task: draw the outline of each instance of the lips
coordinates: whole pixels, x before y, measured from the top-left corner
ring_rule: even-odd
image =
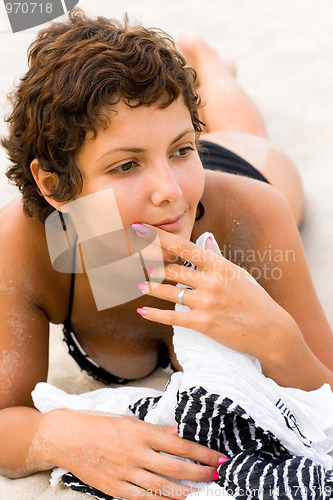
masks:
[[[167,224],[170,224],[175,222],[183,215],[181,214],[177,216],[174,216],[176,217],[166,219],[158,223],[154,224],[154,226],[159,226]]]
[[[155,224],[154,226],[159,228],[170,232],[178,230],[181,227],[183,218],[183,214],[171,219],[166,219],[163,223]]]

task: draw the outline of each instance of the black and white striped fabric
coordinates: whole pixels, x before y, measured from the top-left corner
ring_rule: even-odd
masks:
[[[333,499],[333,471],[325,471],[324,467],[316,465],[312,460],[291,454],[272,433],[256,426],[254,420],[238,405],[228,398],[208,393],[203,387],[197,386],[178,394],[175,414],[180,436],[221,452],[227,456],[230,460],[218,468],[219,478],[216,482],[237,500],[281,500],[285,499],[296,500],[324,500]],[[113,498],[85,485],[68,472],[63,478],[63,482],[73,489],[87,493],[101,500],[109,500]],[[137,417],[144,420],[149,411],[154,408],[160,398],[143,398],[129,407]]]

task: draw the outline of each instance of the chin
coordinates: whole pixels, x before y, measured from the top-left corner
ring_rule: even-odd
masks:
[[[192,224],[187,224],[186,227],[180,229],[179,233],[178,234],[184,238],[188,240],[192,239],[191,238],[192,230],[193,232],[194,222],[193,224],[191,223]]]

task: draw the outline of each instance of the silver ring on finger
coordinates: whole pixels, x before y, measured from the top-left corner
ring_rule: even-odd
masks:
[[[185,292],[186,292],[187,288],[182,288],[179,292],[177,296],[177,303],[181,305],[185,305],[184,304],[183,300]]]

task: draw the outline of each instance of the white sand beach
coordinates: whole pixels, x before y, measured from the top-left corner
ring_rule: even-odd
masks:
[[[115,2],[108,0],[80,0],[77,5],[91,14],[122,19],[126,11],[131,21],[137,21],[147,26],[163,28],[176,38],[185,30],[195,30],[218,49],[221,55],[235,59],[238,68],[239,80],[258,105],[264,117],[272,143],[291,157],[299,167],[303,180],[307,203],[305,220],[300,230],[315,286],[330,323],[333,327],[333,75],[333,0],[168,0],[119,0]],[[38,30],[34,28],[12,35],[4,4],[0,3],[0,133],[5,134],[4,116],[8,110],[5,95],[26,69],[26,50]],[[71,491],[62,485],[52,488],[49,484],[49,471],[19,480],[10,480],[0,476],[0,500],[77,500],[90,498],[84,494]],[[61,341],[59,327],[53,327],[50,351],[50,382],[71,393],[79,393],[102,387],[80,371],[68,355]],[[2,149],[0,155],[0,207],[19,195],[17,189],[8,184],[5,174],[8,161]],[[161,369],[137,384],[162,389],[168,377]]]

